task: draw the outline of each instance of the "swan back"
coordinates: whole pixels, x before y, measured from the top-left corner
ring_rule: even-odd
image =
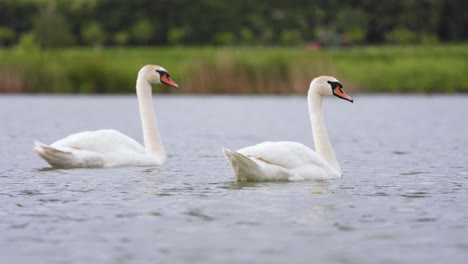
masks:
[[[288,141],[281,141],[277,142],[265,142],[238,150],[239,153],[250,157],[259,158],[265,161],[288,169],[302,166],[305,164],[315,164],[321,166],[324,162],[313,150],[300,143]]]

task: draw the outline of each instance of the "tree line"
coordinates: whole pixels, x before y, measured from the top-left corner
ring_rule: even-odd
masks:
[[[465,13],[468,8],[468,0],[400,0],[390,1],[366,0],[172,0],[0,0],[0,46],[27,45],[36,45],[47,48],[90,45],[94,46],[161,45],[278,45],[291,46],[312,43],[321,46],[371,44],[409,44],[447,42],[462,42],[468,39],[468,17]]]

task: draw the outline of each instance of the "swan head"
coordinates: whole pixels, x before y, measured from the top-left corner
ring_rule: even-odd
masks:
[[[309,92],[315,92],[323,96],[323,95],[327,95],[331,96],[333,95],[341,99],[343,99],[353,103],[353,99],[343,91],[343,86],[335,77],[329,76],[321,76],[313,79],[310,85]]]
[[[170,77],[170,75],[167,70],[160,66],[156,65],[147,65],[143,67],[139,71],[138,75],[138,79],[141,79],[146,81],[150,83],[151,84],[162,84],[173,87],[178,88],[179,88],[178,84],[175,83]]]

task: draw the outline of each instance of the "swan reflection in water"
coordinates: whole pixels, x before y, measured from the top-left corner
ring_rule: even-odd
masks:
[[[230,190],[244,190],[248,189],[255,190],[260,190],[268,192],[271,191],[276,193],[281,192],[297,192],[298,187],[311,194],[316,195],[325,194],[332,190],[336,189],[338,185],[335,180],[310,180],[312,181],[292,182],[284,181],[280,182],[276,181],[269,182],[249,181],[235,181],[230,183],[223,187],[224,188]]]

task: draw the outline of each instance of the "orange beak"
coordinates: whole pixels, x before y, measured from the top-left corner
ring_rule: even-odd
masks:
[[[173,82],[167,74],[163,74],[161,77],[161,82],[166,85],[177,88],[179,88],[178,83],[177,85],[174,81]]]
[[[333,92],[334,95],[340,98],[351,102],[352,103],[353,103],[353,99],[348,95],[339,87],[338,87],[334,89]]]

